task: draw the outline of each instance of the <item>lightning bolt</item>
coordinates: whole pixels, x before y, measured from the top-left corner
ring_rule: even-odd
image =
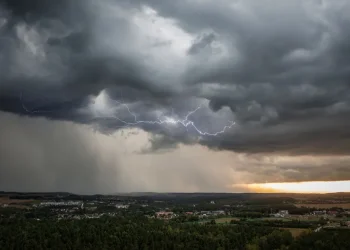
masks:
[[[235,125],[235,121],[230,121],[229,120],[230,124],[223,127],[222,130],[212,133],[206,132],[199,129],[193,121],[188,118],[194,114],[200,109],[202,108],[202,105],[198,106],[197,108],[193,110],[188,112],[184,119],[176,119],[172,116],[166,116],[160,115],[157,120],[137,120],[137,115],[131,111],[128,105],[124,103],[117,101],[114,102],[124,107],[127,111],[133,118],[133,122],[129,122],[116,116],[117,115],[111,116],[95,116],[98,118],[111,118],[115,119],[124,124],[124,127],[131,127],[143,124],[156,125],[163,125],[167,124],[174,125],[180,125],[184,127],[188,132],[188,128],[191,127],[200,135],[205,136],[217,136],[224,133],[229,129],[230,129]],[[173,108],[172,113],[173,115]]]
[[[160,115],[157,120],[138,120],[136,114],[132,112],[127,104],[114,100],[116,104],[124,107],[127,111],[130,116],[133,117],[133,121],[127,121],[121,118],[116,115],[110,116],[96,116],[93,118],[100,118],[105,119],[109,118],[114,119],[124,124],[123,128],[128,127],[132,127],[143,124],[154,125],[166,125],[166,124],[183,126],[188,132],[188,128],[191,127],[201,136],[217,136],[226,132],[227,130],[232,128],[236,123],[233,121],[229,121],[229,125],[224,126],[221,130],[212,133],[203,131],[198,128],[194,121],[190,120],[190,116],[194,115],[196,112],[202,108],[202,105],[198,106],[197,108],[193,110],[188,112],[184,119],[175,119],[173,114],[174,112],[172,108],[172,116],[166,116]],[[31,111],[23,104],[22,99],[22,93],[20,98],[23,109],[27,112],[30,113],[39,113],[39,110]],[[49,112],[48,110],[43,112]]]

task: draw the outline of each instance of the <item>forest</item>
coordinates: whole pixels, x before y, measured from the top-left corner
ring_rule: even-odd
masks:
[[[88,220],[48,220],[20,219],[12,220],[3,218],[0,222],[0,249],[122,249],[128,250],[145,249],[153,250],[170,249],[206,249],[210,250],[217,249],[248,249],[286,249],[297,250],[306,249],[335,250],[350,249],[350,237],[348,230],[312,232],[303,234],[294,239],[289,231],[271,227],[227,224],[223,225],[212,223],[201,224],[195,223],[182,223],[149,219],[141,216],[139,217],[106,217]]]

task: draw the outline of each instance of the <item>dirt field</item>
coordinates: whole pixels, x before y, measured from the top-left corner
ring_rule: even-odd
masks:
[[[23,204],[27,203],[31,203],[34,201],[32,200],[24,200],[10,199],[7,197],[0,197],[0,204],[19,204],[19,203]]]
[[[309,229],[299,228],[280,228],[283,229],[290,231],[293,237],[296,237],[300,235],[301,233],[309,231]]]
[[[0,197],[0,206],[6,204],[10,207],[21,208],[19,209],[29,208],[28,204],[35,202],[32,200],[22,200],[10,199],[7,197]]]
[[[215,219],[216,223],[230,223],[232,219],[233,220],[237,221],[240,219],[231,217],[224,217],[226,218],[221,218]]]
[[[350,203],[338,203],[334,204],[295,204],[295,206],[300,207],[308,207],[313,208],[313,207],[317,208],[324,209],[335,207],[337,207],[345,209],[350,209]]]

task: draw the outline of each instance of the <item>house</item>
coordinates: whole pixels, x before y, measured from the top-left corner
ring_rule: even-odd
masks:
[[[280,209],[279,214],[284,215],[284,216],[289,215],[289,211],[287,210],[281,210]]]
[[[161,211],[156,213],[156,218],[163,219],[170,219],[174,217],[174,213],[173,212]]]
[[[282,218],[289,215],[289,211],[287,210],[280,210],[278,213],[274,214],[272,214],[272,216],[277,217],[282,217]]]

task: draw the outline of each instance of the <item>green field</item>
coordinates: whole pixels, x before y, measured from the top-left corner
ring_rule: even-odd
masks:
[[[221,218],[216,218],[215,221],[217,224],[228,224],[232,221],[231,220],[239,221],[239,218],[231,217],[225,217]],[[211,221],[210,219],[203,219],[205,220],[201,220],[197,222],[193,222],[196,223],[201,223],[199,224],[207,223]],[[189,223],[194,223],[192,222],[186,222]]]

